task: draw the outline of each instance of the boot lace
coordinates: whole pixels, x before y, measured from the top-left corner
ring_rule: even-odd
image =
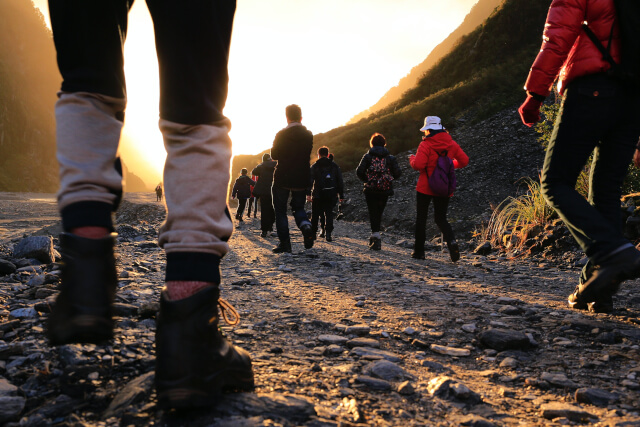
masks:
[[[218,298],[218,303],[222,317],[227,324],[231,326],[235,326],[239,323],[240,317],[237,311],[233,306],[233,305],[224,299]],[[214,318],[210,319],[209,323],[214,323],[216,320],[215,316]],[[231,316],[230,318],[229,313]]]

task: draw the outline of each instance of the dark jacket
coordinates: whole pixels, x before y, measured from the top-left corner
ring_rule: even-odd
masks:
[[[340,167],[333,161],[325,157],[320,157],[310,168],[310,181],[307,193],[316,198],[328,193],[334,197],[337,193],[340,199],[344,199],[344,188],[343,179]],[[330,191],[323,191],[322,186],[324,182],[323,178],[329,173],[334,177],[335,185]]]
[[[271,188],[273,180],[274,172],[277,162],[272,160],[268,160],[259,164],[252,170],[251,175],[259,177],[254,188],[253,193],[254,195],[259,197],[268,196],[271,194]]]
[[[278,187],[292,189],[306,189],[308,185],[309,175],[309,165],[313,142],[313,134],[299,123],[293,123],[288,126],[277,133],[271,151],[271,155],[272,159],[277,161],[277,164],[274,175],[273,185]]]
[[[361,160],[359,165],[356,170],[357,175],[360,180],[366,183],[367,181],[367,171],[374,156],[375,157],[385,158],[386,165],[394,179],[398,179],[401,175],[401,170],[395,157],[389,153],[389,151],[384,147],[374,146],[365,154]],[[380,192],[374,192],[379,194],[392,195],[393,193],[393,189]],[[365,193],[372,193],[373,191],[365,188]]]
[[[251,197],[251,186],[255,186],[256,182],[252,180],[252,179],[245,175],[242,175],[236,179],[232,192],[232,198],[247,199]]]

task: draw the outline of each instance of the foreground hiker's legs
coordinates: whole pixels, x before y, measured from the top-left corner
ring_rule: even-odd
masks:
[[[620,282],[635,275],[640,255],[622,235],[618,222],[621,185],[640,133],[640,124],[637,119],[640,109],[640,98],[603,75],[594,75],[574,81],[567,89],[547,151],[542,177],[542,191],[549,204],[554,207],[593,264],[600,266],[586,283],[580,285],[569,300],[571,305],[587,303],[606,298],[615,292]],[[590,179],[591,189],[588,201],[577,192],[574,187],[578,176],[587,160],[594,153]]]

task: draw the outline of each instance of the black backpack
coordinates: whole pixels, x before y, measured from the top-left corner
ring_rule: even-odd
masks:
[[[319,177],[318,188],[323,191],[327,191],[332,190],[337,191],[336,186],[336,178],[334,169],[332,164],[330,166],[320,169],[319,173]]]
[[[606,49],[587,24],[583,24],[583,28],[587,35],[600,51],[603,55],[603,59],[609,62],[612,66],[610,73],[615,78],[623,82],[624,84],[640,88],[640,2],[637,0],[614,0],[616,12],[616,20],[619,26],[621,41],[621,61],[619,64],[614,61],[610,53],[610,49],[613,33],[614,25],[611,29],[608,45]]]

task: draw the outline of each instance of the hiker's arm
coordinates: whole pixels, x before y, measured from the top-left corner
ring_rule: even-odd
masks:
[[[418,148],[416,155],[410,160],[410,164],[413,169],[419,171],[425,170],[428,163],[430,150],[427,148],[425,143],[421,143]]]
[[[254,167],[252,171],[251,170],[251,175],[254,176],[260,176],[259,165],[255,167]]]
[[[279,159],[281,155],[280,150],[281,152],[280,144],[281,146],[280,137],[280,132],[278,132],[274,140],[273,145],[271,149],[270,155],[273,160],[277,160]]]
[[[402,170],[400,168],[396,158],[393,156],[391,156],[390,169],[392,175],[394,179],[399,179],[402,174]]]
[[[312,193],[312,189],[314,184],[315,178],[315,172],[313,164],[309,169],[309,180],[306,191],[307,197],[310,197]]]
[[[356,173],[358,177],[361,181],[365,182],[367,181],[366,172],[367,169],[369,165],[368,166],[368,161],[367,154],[365,154],[362,158],[356,170]]]
[[[461,168],[466,167],[469,163],[469,158],[468,156],[462,149],[458,144],[457,147],[454,157],[454,167],[457,168]]]
[[[543,35],[543,42],[540,50],[532,66],[525,85],[525,91],[544,96],[548,96],[554,83],[576,40],[582,30],[581,25],[584,20],[587,2],[576,0],[553,0],[549,9]]]
[[[341,174],[341,170],[336,164],[335,168],[336,170],[337,192],[338,190],[339,197],[341,200],[344,199],[344,185],[342,173]]]

